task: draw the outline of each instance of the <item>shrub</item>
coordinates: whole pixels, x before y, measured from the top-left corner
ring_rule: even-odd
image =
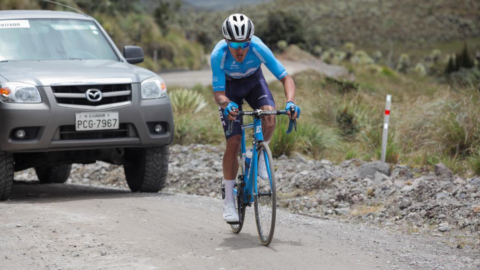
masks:
[[[281,40],[277,42],[277,47],[281,53],[282,52],[286,50],[285,49],[288,47],[288,43],[284,40]]]
[[[350,60],[350,59],[353,55],[355,51],[355,47],[354,43],[350,42],[348,42],[344,44],[344,49],[346,53],[346,60]]]
[[[337,136],[333,130],[325,128],[324,130],[319,127],[311,124],[301,124],[298,128],[298,134],[296,134],[297,140],[297,148],[303,152],[309,155],[314,159],[318,159],[322,157],[325,150],[328,149],[336,150],[339,146],[339,140]]]
[[[321,55],[323,51],[322,47],[317,45],[315,47],[314,45],[313,54],[316,56],[321,56]]]
[[[435,50],[431,50],[433,51],[431,52],[429,57],[431,61],[435,64],[439,61],[440,58],[442,53],[441,52],[439,49],[433,49]]]
[[[170,92],[169,94],[173,110],[176,115],[192,115],[198,112],[204,108],[207,104],[204,97],[200,93],[187,89],[178,89]]]
[[[383,56],[381,51],[378,50],[374,52],[373,56],[373,60],[377,63],[380,61]]]
[[[470,157],[469,156],[468,162],[470,166],[470,168],[473,172],[475,175],[480,176],[480,149],[478,149],[474,152],[476,153]]]
[[[354,91],[357,91],[359,86],[358,83],[350,81],[342,80],[338,80],[332,77],[326,77],[325,81],[326,85],[327,85],[331,87],[340,93],[343,94]]]
[[[336,119],[339,130],[340,128],[340,133],[343,137],[348,138],[354,137],[356,133],[357,133],[359,129],[358,128],[357,121],[356,121],[354,113],[347,107],[346,107],[338,112]]]
[[[475,88],[479,90],[480,90],[480,72],[477,68],[467,69],[461,68],[459,71],[450,73],[450,76],[448,76],[448,81],[453,85],[458,88],[458,87],[465,88]]]
[[[416,65],[414,70],[417,74],[421,76],[425,76],[427,74],[425,66],[421,63],[417,63],[417,65]]]
[[[293,152],[296,147],[297,139],[297,134],[293,130],[291,134],[286,134],[286,130],[288,129],[289,121],[288,117],[276,117],[276,127],[273,135],[270,142],[270,148],[272,149],[272,153],[273,157],[278,157],[284,154],[288,156]]]
[[[403,73],[407,73],[408,69],[410,66],[410,60],[409,55],[404,53],[400,55],[397,65],[397,70]]]
[[[364,51],[360,50],[355,52],[351,59],[351,62],[355,64],[362,64],[364,65],[369,64],[373,64],[374,62],[374,60]]]

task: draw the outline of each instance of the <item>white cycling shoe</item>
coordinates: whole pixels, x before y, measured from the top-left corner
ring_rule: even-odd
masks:
[[[238,222],[239,220],[239,218],[236,207],[234,203],[230,203],[225,205],[224,206],[223,219],[227,222]]]
[[[267,170],[265,161],[263,152],[262,152],[258,161],[258,176],[264,180],[268,180],[269,179],[268,172]]]

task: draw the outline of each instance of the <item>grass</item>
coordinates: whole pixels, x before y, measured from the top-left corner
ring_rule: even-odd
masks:
[[[378,160],[380,156],[383,118],[386,94],[392,94],[392,99],[386,161],[393,164],[401,163],[415,167],[432,167],[439,162],[443,162],[455,173],[466,175],[480,174],[480,118],[474,117],[480,114],[480,92],[476,88],[449,84],[437,80],[431,77],[400,73],[384,66],[372,67],[368,65],[349,64],[349,68],[356,74],[356,87],[345,91],[341,80],[333,81],[311,69],[293,76],[297,88],[296,103],[302,107],[302,115],[298,122],[298,132],[285,135],[289,120],[285,117],[277,117],[277,127],[270,144],[274,156],[290,155],[296,152],[302,153],[313,159],[328,159],[338,163],[347,159]],[[208,113],[204,118],[189,118],[183,114],[179,114],[177,119],[178,143],[218,143],[223,141],[222,128],[218,119],[217,107],[212,98],[212,93],[209,87],[195,86],[187,97],[193,99],[202,97],[206,104],[201,110],[202,114]],[[283,85],[278,81],[269,85],[274,97],[280,109],[285,99]],[[195,111],[195,105],[191,105],[190,112]],[[198,100],[192,104],[204,104]],[[172,95],[179,90],[172,90]]]

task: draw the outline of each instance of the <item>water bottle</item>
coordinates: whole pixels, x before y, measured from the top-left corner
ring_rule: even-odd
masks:
[[[247,176],[250,168],[250,167],[252,155],[252,150],[251,148],[246,151],[245,160],[245,173]]]

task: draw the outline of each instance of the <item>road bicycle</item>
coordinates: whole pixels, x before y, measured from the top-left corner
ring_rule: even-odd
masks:
[[[234,190],[234,195],[236,198],[236,206],[239,217],[239,222],[229,222],[232,231],[237,234],[241,232],[245,219],[245,211],[248,206],[254,205],[255,215],[257,230],[260,241],[264,246],[268,246],[271,242],[274,234],[276,218],[276,191],[275,174],[272,155],[268,145],[264,142],[262,130],[262,123],[261,118],[270,115],[286,115],[288,111],[284,110],[268,111],[257,110],[253,111],[238,111],[238,116],[243,117],[244,115],[254,117],[253,123],[242,125],[242,134],[240,154],[242,171],[238,177]],[[257,176],[258,172],[258,161],[261,155],[264,157],[269,179],[265,180]],[[245,130],[253,127],[253,146],[251,150],[252,154],[250,159],[247,154]],[[296,120],[290,120],[289,126],[287,132],[288,135],[293,129],[297,130]],[[229,121],[229,126],[226,134],[230,135],[233,129],[233,121]],[[293,105],[290,109],[291,115],[296,114]],[[222,194],[224,199],[224,188],[222,188]]]

